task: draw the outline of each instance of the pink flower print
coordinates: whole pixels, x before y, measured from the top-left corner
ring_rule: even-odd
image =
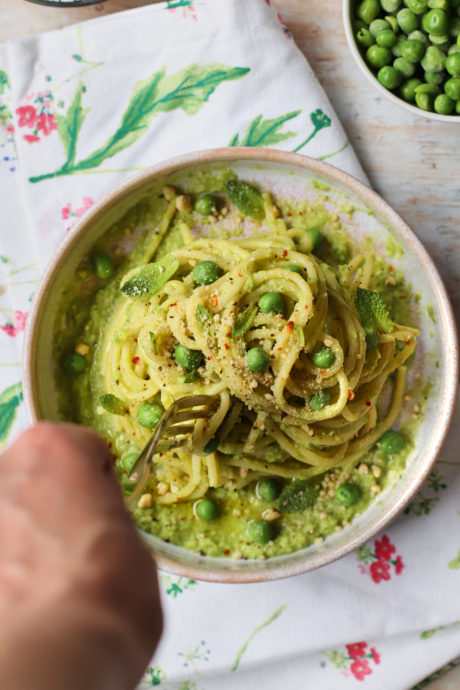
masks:
[[[64,220],[69,218],[71,214],[71,205],[72,204],[68,203],[61,209],[61,215]]]
[[[82,205],[80,208],[76,209],[75,213],[77,217],[81,217],[85,212],[88,208],[89,208],[94,204],[94,200],[90,197],[85,196],[82,201]]]
[[[17,334],[24,331],[27,317],[29,313],[16,310],[14,313],[13,323],[8,321],[5,325],[0,325],[0,329],[4,332],[11,337],[16,337]]]
[[[355,643],[346,645],[346,648],[350,657],[354,659],[360,658],[365,656],[366,652],[365,650],[367,646],[367,642],[359,642]]]
[[[375,583],[378,583],[382,580],[388,580],[391,578],[390,571],[390,563],[380,559],[370,565],[370,573],[372,578]]]
[[[387,535],[383,535],[381,540],[375,540],[375,554],[379,559],[388,560],[392,558],[392,554],[396,552],[396,548],[390,541]]]
[[[381,656],[375,648],[370,648],[370,652],[374,661],[374,662],[376,665],[380,663]]]
[[[363,681],[366,675],[371,675],[372,671],[366,659],[356,659],[350,667],[350,670],[353,674],[357,680]]]
[[[37,115],[35,107],[28,105],[26,106],[21,106],[16,109],[16,113],[19,117],[18,118],[18,127],[26,127],[33,128],[37,120]]]
[[[395,571],[396,575],[399,575],[402,571],[405,566],[400,555],[397,555],[395,564]]]
[[[23,139],[29,143],[33,143],[41,140],[40,139],[37,135],[31,134],[33,135],[25,135],[24,134]]]
[[[42,131],[45,136],[48,136],[53,131],[57,129],[57,123],[53,114],[45,113],[47,112],[42,112],[38,119],[37,130]]]

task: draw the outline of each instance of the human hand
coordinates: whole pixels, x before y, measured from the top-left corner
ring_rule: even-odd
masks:
[[[128,690],[135,686],[155,649],[162,631],[162,619],[155,565],[151,556],[143,545],[124,507],[120,488],[111,467],[112,459],[105,443],[92,431],[76,425],[42,423],[20,435],[16,442],[0,456],[0,686],[12,690],[33,689],[100,690]]]

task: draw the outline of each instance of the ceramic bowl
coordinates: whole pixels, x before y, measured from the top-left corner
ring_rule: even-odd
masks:
[[[460,124],[460,115],[443,115],[433,112],[425,111],[410,103],[401,98],[396,94],[382,86],[375,75],[367,64],[356,42],[352,25],[352,11],[357,0],[342,0],[343,21],[347,42],[353,56],[357,64],[361,71],[369,81],[385,98],[415,115],[423,117],[443,123]]]
[[[31,421],[57,419],[58,414],[53,374],[52,341],[58,296],[73,275],[79,262],[114,222],[122,217],[128,209],[152,191],[160,191],[166,183],[187,190],[187,180],[200,168],[215,170],[230,168],[241,178],[271,189],[275,195],[322,202],[336,213],[359,243],[369,236],[376,244],[376,251],[387,254],[387,247],[401,246],[391,260],[395,267],[403,270],[419,299],[414,301],[415,316],[421,331],[418,353],[411,371],[409,385],[420,380],[433,383],[417,430],[414,445],[401,476],[396,477],[363,514],[355,518],[351,525],[327,538],[324,542],[290,554],[264,560],[234,560],[204,557],[145,534],[144,538],[152,549],[162,569],[188,578],[222,582],[245,582],[278,579],[319,568],[347,554],[374,536],[398,515],[416,493],[433,466],[448,428],[455,400],[457,373],[457,344],[455,327],[449,299],[440,277],[426,250],[404,221],[372,190],[349,175],[327,164],[299,155],[266,149],[228,148],[188,154],[156,165],[122,183],[88,211],[66,238],[47,269],[36,294],[26,336],[24,394]],[[357,209],[350,214],[350,203]]]

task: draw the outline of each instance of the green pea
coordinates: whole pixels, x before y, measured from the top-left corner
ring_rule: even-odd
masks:
[[[194,206],[195,210],[202,215],[207,216],[211,214],[216,211],[216,207],[217,201],[215,196],[209,193],[199,196],[196,200]]]
[[[137,409],[137,420],[141,426],[149,429],[153,429],[157,427],[165,410],[162,405],[158,403],[144,403]]]
[[[401,49],[402,57],[412,63],[418,63],[421,59],[425,52],[425,48],[423,44],[419,41],[415,40],[407,40],[401,44]]]
[[[393,63],[393,67],[405,77],[407,78],[413,76],[416,68],[415,65],[409,62],[403,57],[400,57],[395,59]]]
[[[455,77],[460,77],[460,53],[455,53],[448,56],[445,62],[445,67],[449,74]]]
[[[376,43],[380,46],[390,48],[395,44],[397,40],[397,36],[391,29],[387,29],[382,31],[377,34],[376,39]]]
[[[409,33],[410,34],[406,37],[410,40],[416,40],[420,42],[427,48],[429,44],[430,43],[428,38],[425,33],[418,29],[415,30]]]
[[[402,74],[394,67],[388,65],[383,67],[378,71],[377,78],[380,83],[387,89],[392,89],[396,88],[401,84],[402,78]]]
[[[380,32],[391,28],[389,23],[383,19],[376,19],[370,23],[369,29],[370,33],[376,38],[376,37]]]
[[[428,33],[437,36],[442,36],[448,33],[449,26],[448,13],[441,9],[432,9],[423,16],[422,21],[422,28]]]
[[[356,39],[359,44],[364,47],[368,47],[374,43],[375,39],[367,28],[360,28],[356,34]]]
[[[446,12],[449,11],[449,4],[448,0],[428,0],[428,8],[433,9],[442,9],[446,11]]]
[[[378,346],[379,342],[379,337],[375,329],[371,326],[365,326],[364,328],[366,335],[365,337],[366,341],[366,346],[368,350],[374,349]]]
[[[394,57],[401,57],[402,55],[401,51],[401,47],[405,40],[407,40],[405,36],[401,34],[397,37],[397,41],[391,49],[391,51]]]
[[[265,370],[268,366],[269,362],[269,357],[265,351],[262,347],[254,347],[247,351],[245,358],[246,362],[249,369],[254,372],[261,372]]]
[[[385,19],[390,25],[391,30],[396,34],[399,32],[400,28],[398,24],[395,16],[391,15],[387,15],[386,14]]]
[[[448,50],[448,56],[460,52],[460,45],[454,44],[450,46]]]
[[[366,23],[361,20],[357,20],[356,19],[352,20],[352,26],[354,31],[356,32],[363,28],[368,28]]]
[[[193,349],[188,348],[180,344],[175,347],[174,356],[177,363],[183,368],[188,371],[191,371],[200,367],[203,362],[203,355],[201,351]]]
[[[218,514],[218,508],[215,502],[210,499],[201,499],[196,505],[195,511],[198,517],[202,519],[207,521],[212,520],[216,518]]]
[[[400,27],[404,33],[408,34],[418,28],[419,24],[419,21],[416,15],[408,8],[404,8],[399,10],[396,16],[396,18]]]
[[[456,103],[455,109],[456,113],[456,114],[460,114],[460,101],[459,99]]]
[[[433,95],[425,92],[418,93],[416,90],[415,97],[415,101],[417,106],[424,111],[428,111],[432,112],[434,107],[434,99]]]
[[[335,494],[335,499],[341,506],[349,507],[357,503],[357,502],[361,496],[361,490],[359,486],[354,484],[349,483],[345,483],[337,487]]]
[[[399,8],[401,4],[401,0],[380,0],[380,4],[383,10],[392,14],[396,13]],[[386,18],[388,22],[388,18],[386,17]]]
[[[440,72],[444,69],[446,62],[446,57],[444,53],[436,46],[432,46],[434,45],[428,47],[422,60],[421,61],[421,65],[424,71],[431,72]]]
[[[380,6],[378,0],[362,0],[362,2],[358,5],[357,10],[357,16],[368,25],[379,15],[380,11]]]
[[[323,347],[316,351],[313,356],[313,361],[316,366],[322,369],[330,367],[334,363],[335,359],[335,355],[332,349],[328,347]]]
[[[129,474],[130,474],[139,456],[139,453],[134,453],[132,452],[127,454],[122,457],[121,462],[123,469]]]
[[[438,36],[431,34],[429,34],[428,38],[431,43],[438,46],[441,50],[446,51],[448,48],[450,43],[449,41],[449,37],[445,35]]]
[[[86,367],[86,361],[84,357],[76,353],[69,353],[64,357],[63,364],[64,368],[67,373],[74,375],[80,375],[85,371]]]
[[[444,90],[446,95],[453,100],[456,101],[460,99],[460,77],[454,77],[447,80],[444,85]]]
[[[210,439],[204,447],[204,451],[207,453],[212,453],[216,451],[219,445],[220,440],[218,436],[216,434],[214,437]]]
[[[211,284],[217,280],[220,276],[221,272],[219,268],[214,262],[209,260],[205,260],[198,263],[193,269],[192,274],[194,279],[197,284],[202,285],[207,285]]]
[[[405,443],[404,439],[400,433],[393,430],[389,430],[384,433],[380,438],[378,444],[380,450],[386,455],[391,455],[395,454],[399,452],[405,447]]]
[[[283,269],[298,273],[299,275],[303,275],[302,270],[302,269],[299,265],[295,264],[289,264],[283,267],[285,268]]]
[[[312,410],[317,411],[321,410],[330,403],[330,394],[329,390],[324,390],[320,392],[315,394],[310,397],[309,405]]]
[[[105,253],[100,252],[93,255],[92,259],[92,263],[94,272],[99,279],[104,280],[108,278],[113,275],[114,271],[114,265],[112,259]]]
[[[312,244],[312,252],[319,248],[323,241],[323,236],[321,232],[315,227],[311,227],[306,230],[307,234],[310,236]]]
[[[266,544],[274,538],[274,531],[272,526],[267,522],[263,520],[259,520],[252,522],[249,528],[249,533],[253,540],[262,545]]]
[[[259,482],[256,487],[256,495],[266,501],[270,502],[275,500],[279,495],[281,491],[281,488],[277,481],[273,479],[266,479]]]
[[[428,6],[428,0],[408,0],[407,4],[409,8],[414,14],[419,15],[423,14],[426,10]]]
[[[366,54],[366,58],[370,65],[377,68],[387,65],[391,62],[391,53],[389,49],[376,45],[372,45],[367,49]]]
[[[455,102],[448,97],[448,96],[444,94],[439,94],[435,99],[434,104],[434,108],[435,112],[445,115],[450,115],[454,111],[455,107]]]
[[[271,313],[280,314],[284,313],[285,307],[284,299],[281,294],[274,292],[267,292],[261,296],[258,302],[259,307],[264,314],[269,314]]]
[[[415,93],[418,86],[422,84],[421,80],[417,78],[413,78],[415,79],[410,79],[403,83],[400,90],[400,93],[403,99],[409,102],[413,102],[415,99]]]
[[[441,72],[425,72],[424,75],[426,83],[434,85],[440,85],[443,81],[445,77],[445,71]]]

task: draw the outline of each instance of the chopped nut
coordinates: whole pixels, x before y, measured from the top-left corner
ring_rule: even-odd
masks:
[[[374,495],[380,492],[381,488],[380,485],[376,484],[372,486],[371,485],[370,491],[371,495]]]
[[[140,508],[146,508],[151,507],[152,503],[152,497],[150,493],[147,493],[142,495],[139,499],[136,505]]]
[[[372,471],[373,475],[375,478],[379,478],[381,475],[381,469],[379,466],[375,465],[372,466]]]
[[[323,543],[324,539],[324,538],[320,536],[321,537],[317,537],[314,541],[315,544],[319,544]]]
[[[241,511],[239,509],[235,508],[234,510],[233,508],[233,515],[236,517],[240,517],[241,515]]]
[[[228,207],[224,206],[220,209],[220,213],[224,218],[228,213]]]
[[[359,474],[367,474],[368,472],[368,467],[365,463],[361,463],[359,466],[358,470]]]
[[[329,338],[325,338],[324,341],[324,345],[327,347],[332,347],[334,343],[334,341],[333,340]]]
[[[157,491],[158,495],[163,496],[167,493],[169,489],[169,485],[167,483],[163,482],[159,482],[157,485]]]
[[[89,349],[88,345],[81,343],[79,343],[75,348],[75,352],[78,354],[83,356],[88,354],[89,353]]]
[[[327,518],[327,514],[326,512],[322,512],[319,514],[319,518],[321,519],[325,519]]]
[[[236,551],[232,553],[231,558],[235,560],[238,560],[242,558],[242,554],[241,551]]]
[[[389,285],[395,286],[396,284],[396,280],[394,276],[388,276],[385,282],[388,286]]]
[[[168,185],[163,188],[163,194],[166,200],[169,201],[176,195],[176,191],[175,191],[174,187]]]
[[[239,473],[241,478],[245,478],[247,476],[249,469],[246,467],[241,467]]]
[[[272,209],[273,215],[276,219],[277,218],[281,215],[279,210],[278,207],[274,206],[273,207]]]
[[[415,378],[418,379],[422,376],[421,375],[420,372],[416,372],[415,374]]]
[[[415,403],[413,407],[413,411],[416,413],[419,413],[421,408],[420,409],[420,405],[417,403]]]
[[[276,520],[281,516],[280,512],[272,508],[269,508],[262,512],[262,519],[268,522],[270,522]]]
[[[343,527],[346,527],[350,525],[351,524],[349,520],[344,520],[342,524]]]
[[[178,211],[185,212],[190,212],[192,209],[192,205],[190,197],[185,195],[179,195],[176,200],[176,208]]]
[[[407,394],[404,395],[404,399],[405,401],[409,401],[411,400],[411,396]]]
[[[113,253],[115,256],[119,256],[121,253],[121,249],[120,247],[116,247],[113,252]]]

